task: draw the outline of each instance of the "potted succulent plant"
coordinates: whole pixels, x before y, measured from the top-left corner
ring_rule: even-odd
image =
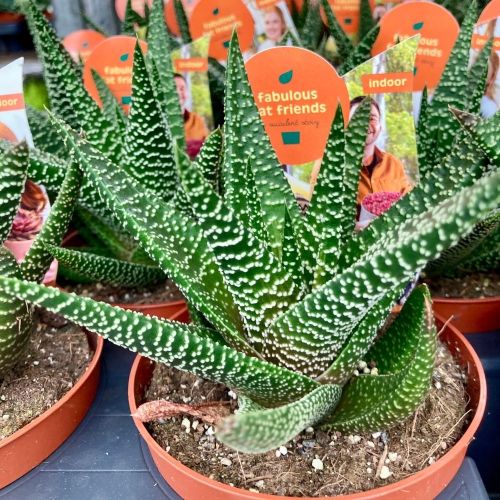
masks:
[[[469,8],[456,44],[442,78],[441,83],[429,105],[424,97],[417,129],[420,171],[424,174],[449,155],[456,134],[463,137],[462,165],[458,168],[467,168],[466,163],[487,173],[499,168],[498,144],[489,142],[490,130],[500,127],[499,112],[490,119],[478,124],[473,113],[478,113],[488,70],[488,62],[493,40],[488,41],[472,68],[468,68],[470,41],[475,20],[475,4]],[[426,267],[424,277],[432,292],[435,311],[440,315],[447,318],[453,317],[454,324],[464,333],[483,332],[498,330],[500,323],[496,312],[500,304],[500,294],[498,287],[500,230],[498,210],[496,207],[480,221],[473,232]],[[475,147],[466,146],[474,143]],[[454,112],[449,112],[450,106]]]
[[[50,392],[55,391],[56,387],[46,385],[47,398],[33,398],[22,379],[32,382],[33,390],[39,390],[38,371],[42,378],[57,371],[46,366],[54,364],[65,369],[56,373],[69,376],[73,369],[68,362],[63,366],[52,353],[25,363],[26,350],[35,348],[30,343],[39,322],[35,309],[18,297],[1,294],[0,345],[0,378],[3,382],[0,404],[2,419],[0,442],[0,488],[12,482],[39,464],[55,450],[73,431],[83,418],[90,407],[96,392],[99,378],[99,363],[103,341],[94,335],[88,335],[88,346],[93,353],[90,362],[85,361],[80,377],[71,382],[71,388],[66,384],[64,390],[57,388],[63,396],[48,409],[47,405],[52,403]],[[9,249],[14,242],[5,242],[11,231],[25,186],[28,163],[28,151],[26,145],[17,145],[0,155],[0,242],[0,271],[2,275],[37,282],[41,282],[54,259],[44,247],[44,243],[60,244],[70,219],[81,181],[81,176],[77,169],[69,169],[57,199],[44,225],[23,259],[18,263]],[[61,334],[61,340],[76,338],[73,327],[73,337]],[[61,348],[68,361],[71,356],[67,348]],[[79,336],[86,345],[85,334],[80,331]],[[48,344],[50,349],[55,351],[54,344]],[[44,342],[38,339],[38,346]]]
[[[143,185],[161,195],[163,199],[177,199],[178,183],[173,156],[171,133],[180,144],[184,144],[183,127],[177,99],[154,99],[164,84],[169,92],[176,92],[173,80],[166,80],[155,71],[155,80],[151,81],[142,52],[137,48],[134,63],[132,94],[133,103],[127,118],[102,79],[94,74],[103,104],[102,111],[84,89],[80,74],[50,26],[32,3],[27,2],[25,9],[39,55],[44,65],[44,75],[47,83],[53,111],[73,124],[79,122],[90,140],[94,141],[104,153],[117,161]],[[185,306],[185,302],[163,273],[137,246],[128,235],[116,229],[105,207],[94,191],[84,184],[77,209],[80,233],[91,244],[85,249],[74,249],[75,241],[81,246],[81,239],[75,239],[75,234],[65,240],[65,249],[52,249],[56,253],[64,274],[85,283],[101,283],[98,290],[89,285],[90,293],[95,293],[103,300],[109,300],[109,295],[117,305],[166,318]],[[29,175],[42,181],[56,192],[67,167],[66,162],[59,159],[64,153],[59,140],[47,141],[47,121],[40,113],[31,111],[30,116],[36,144],[42,146],[47,143],[54,154],[35,150]],[[158,59],[158,66],[171,74],[172,70],[169,59]],[[168,114],[168,129],[161,124]],[[151,43],[150,51],[156,54],[155,43]],[[142,139],[147,136],[146,148]]]
[[[418,186],[360,232],[354,233],[358,163],[363,151],[369,103],[359,107],[345,132],[341,111],[334,121],[311,206],[302,217],[273,152],[254,103],[238,44],[233,38],[228,62],[224,142],[218,133],[210,137],[195,163],[191,163],[180,147],[175,150],[186,210],[145,189],[91,140],[83,139],[58,119],[53,120],[71,150],[75,164],[85,172],[86,180],[105,202],[124,231],[133,236],[150,258],[175,281],[193,308],[192,325],[153,318],[13,278],[0,277],[0,290],[58,313],[152,359],[229,386],[238,397],[240,412],[218,422],[217,439],[238,450],[253,453],[276,449],[310,426],[353,432],[384,429],[412,415],[428,391],[435,361],[436,336],[427,289],[418,286],[385,334],[377,336],[392,307],[414,274],[464,236],[498,204],[500,174],[475,167],[451,169],[450,165],[471,167],[462,149],[478,147],[459,134],[445,160],[423,174]],[[484,409],[484,396],[471,389],[476,415],[466,437],[448,455],[446,474],[441,465],[423,471],[428,481],[427,497],[437,495],[458,468],[470,434],[474,433]],[[249,493],[235,491],[206,479],[198,493],[205,498],[222,498],[222,493],[243,498]],[[192,485],[172,476],[172,467],[167,477],[182,496],[189,497]],[[466,348],[461,337],[448,332],[450,345]],[[479,120],[468,132],[474,138],[485,122]],[[496,142],[499,129],[488,129],[488,142]],[[418,476],[394,488],[405,489],[417,484]],[[479,367],[469,374],[484,381]],[[364,373],[368,361],[375,361],[376,366]],[[354,374],[364,362],[363,374]]]

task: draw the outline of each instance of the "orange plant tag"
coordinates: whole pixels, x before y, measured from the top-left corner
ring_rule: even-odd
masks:
[[[483,10],[478,20],[477,24],[480,25],[497,18],[500,17],[500,0],[491,0],[486,6]]]
[[[134,51],[136,40],[134,37],[124,36],[116,36],[108,38],[96,47],[87,60],[84,67],[84,85],[89,93],[100,106],[102,104],[92,75],[92,70],[95,70],[104,79],[111,91],[125,111],[128,111],[131,102],[132,82]],[[139,42],[144,53],[147,51],[147,44],[141,41]]]
[[[24,109],[25,107],[24,97],[22,93],[17,93],[15,94],[8,94],[0,95],[0,112],[18,110]]]
[[[191,15],[190,24],[191,33],[194,39],[207,35],[211,35],[211,40],[209,52],[210,56],[220,60],[226,60],[230,40],[232,35],[233,29],[237,29],[241,51],[244,52],[248,51],[253,45],[254,28],[254,21],[251,13],[242,0],[199,0],[199,2],[195,5]]]
[[[78,30],[65,37],[62,42],[64,47],[75,61],[81,60],[84,63],[96,46],[107,38],[97,31],[91,30]]]
[[[413,73],[399,72],[397,73],[369,74],[361,75],[361,80],[364,94],[392,93],[411,92],[413,89]]]
[[[437,87],[459,32],[459,26],[453,15],[442,6],[431,2],[416,1],[399,5],[384,15],[381,21],[380,32],[372,50],[373,55],[379,54],[395,44],[400,40],[404,40],[418,34],[421,36],[415,64],[414,90],[419,91],[426,87],[432,89]]]
[[[208,59],[199,57],[192,57],[194,58],[182,59],[178,59],[174,60],[174,70],[176,73],[191,72],[204,72],[208,71]]]
[[[347,88],[344,82],[328,62],[316,54],[303,48],[291,47],[277,47],[259,53],[250,58],[246,66],[255,101],[274,149],[281,163],[295,165],[313,161],[323,156],[333,118],[339,103],[342,107],[346,123],[349,115],[349,98]]]

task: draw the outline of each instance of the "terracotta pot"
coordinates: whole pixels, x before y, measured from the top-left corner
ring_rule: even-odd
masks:
[[[18,23],[24,20],[24,16],[20,14],[12,12],[0,12],[0,24],[9,24]]]
[[[95,352],[87,369],[75,385],[53,406],[48,410],[18,431],[0,442],[0,489],[13,482],[41,463],[59,447],[73,432],[81,422],[92,405],[99,385],[100,367],[100,362],[103,346],[103,339],[93,334],[87,334],[90,348]]]
[[[480,360],[464,336],[453,326],[447,325],[441,334],[441,338],[449,347],[455,358],[468,372],[468,392],[470,399],[470,407],[473,411],[473,418],[466,431],[457,443],[442,457],[432,465],[412,476],[392,484],[362,493],[336,497],[350,499],[381,499],[396,500],[408,498],[426,500],[436,497],[449,483],[456,474],[462,463],[468,447],[476,432],[484,414],[486,402],[486,380]],[[141,435],[146,442],[158,469],[170,486],[183,498],[187,500],[197,499],[210,500],[228,500],[292,498],[261,494],[233,487],[210,479],[188,468],[167,453],[151,436],[142,422],[134,418],[135,423]],[[130,410],[133,414],[143,399],[145,391],[150,384],[155,364],[146,358],[138,356],[133,364],[128,389]],[[441,318],[437,318],[438,329],[445,323]],[[186,321],[187,317],[181,313],[178,319]]]
[[[184,309],[186,306],[185,300],[177,300],[175,301],[169,301],[150,304],[126,304],[114,303],[111,305],[124,309],[139,312],[146,315],[155,316],[159,318],[170,319]],[[77,231],[71,231],[64,239],[62,243],[62,247],[68,247],[77,248],[85,246],[85,242]]]
[[[433,308],[436,314],[446,319],[453,317],[452,324],[463,333],[482,333],[500,330],[500,296],[495,297],[476,299],[466,299],[433,297]]]

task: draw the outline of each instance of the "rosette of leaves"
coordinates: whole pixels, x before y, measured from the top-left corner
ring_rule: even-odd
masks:
[[[44,67],[44,75],[48,86],[52,112],[83,132],[88,140],[105,155],[117,162],[145,188],[157,194],[164,200],[178,199],[180,186],[174,152],[175,144],[184,147],[184,128],[170,60],[170,45],[164,21],[162,0],[156,0],[149,16],[150,25],[148,53],[145,57],[137,43],[134,58],[131,109],[127,117],[103,80],[95,73],[94,78],[103,104],[101,110],[84,88],[80,71],[63,48],[51,26],[31,2],[25,2],[24,7],[37,50]],[[84,251],[52,248],[53,255],[60,261],[62,274],[83,282],[96,281],[123,287],[147,286],[165,278],[164,274],[138,247],[128,235],[119,229],[103,201],[90,184],[84,182],[78,202],[76,223],[81,233],[91,246]],[[67,169],[63,141],[51,132],[52,128],[48,122],[48,115],[31,110],[29,116],[37,149],[30,155],[29,174],[31,178],[44,184],[51,194],[56,194]]]
[[[332,127],[311,205],[302,216],[265,132],[253,97],[237,42],[232,40],[228,65],[225,135],[212,134],[195,163],[186,162],[184,153],[177,148],[182,186],[189,203],[189,211],[181,211],[176,205],[141,187],[128,172],[58,119],[55,123],[89,184],[93,185],[124,229],[135,238],[145,252],[177,284],[196,311],[196,321],[188,325],[145,316],[7,276],[0,277],[0,288],[4,293],[44,307],[147,357],[228,385],[239,397],[241,411],[218,424],[217,438],[236,449],[252,453],[263,452],[283,444],[310,425],[350,432],[378,430],[405,419],[421,404],[431,382],[437,338],[426,288],[419,287],[413,292],[400,314],[380,338],[376,335],[411,277],[470,231],[500,200],[500,173],[486,170],[475,154],[463,155],[473,145],[457,143],[450,158],[421,179],[420,184],[360,233],[354,234],[359,167],[364,147],[370,104],[360,105],[345,131],[342,113],[338,111]],[[362,360],[375,363],[379,374],[352,375]],[[498,140],[499,130],[492,130],[488,140]]]
[[[58,197],[43,228],[34,241],[24,260],[19,265],[11,253],[3,244],[9,235],[13,222],[19,207],[27,176],[28,158],[29,153],[25,143],[0,153],[0,272],[2,276],[40,283],[48,270],[53,259],[45,244],[59,245],[67,229],[81,182],[81,177],[78,167],[69,167]],[[24,351],[34,327],[34,308],[21,298],[0,292],[0,379],[18,362]]]

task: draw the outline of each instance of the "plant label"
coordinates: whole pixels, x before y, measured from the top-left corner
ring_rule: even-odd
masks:
[[[117,100],[124,110],[128,112],[131,103],[132,81],[134,51],[136,40],[134,37],[124,36],[115,36],[106,39],[98,45],[86,60],[84,68],[84,85],[89,93],[100,106],[102,104],[92,74],[93,69],[102,77]],[[144,53],[147,51],[147,44],[141,41],[139,42]]]
[[[62,42],[64,47],[75,62],[79,62],[86,63],[85,62],[91,53],[96,47],[100,43],[106,39],[105,35],[93,30],[78,30],[65,37]]]
[[[431,90],[437,87],[459,32],[459,26],[453,15],[443,7],[435,3],[422,1],[400,4],[383,16],[380,26],[380,32],[372,50],[372,55],[377,55],[398,42],[419,34],[420,40],[414,70],[414,91],[421,91],[426,87]]]

